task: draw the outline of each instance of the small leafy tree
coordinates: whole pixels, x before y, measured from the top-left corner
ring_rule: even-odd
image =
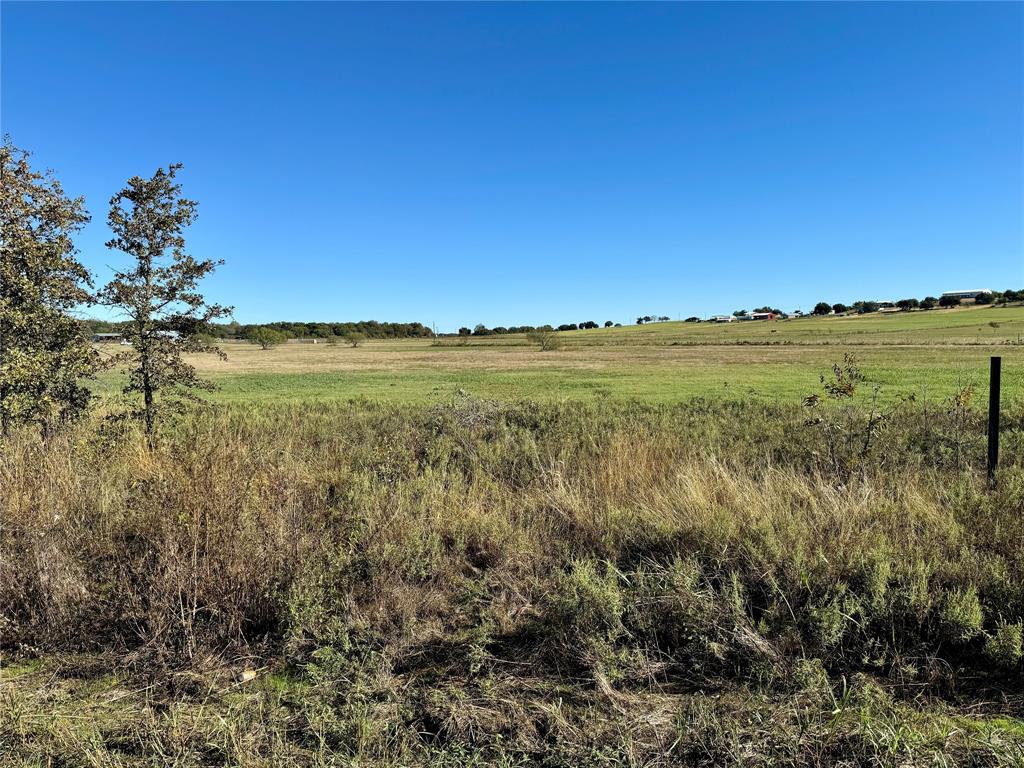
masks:
[[[613,327],[614,324],[612,320],[606,320],[604,323],[604,327],[607,328]]]
[[[832,305],[832,310],[837,314],[841,314],[847,312],[850,308],[846,305],[842,303],[836,303]]]
[[[90,302],[91,276],[77,258],[72,236],[89,220],[82,198],[69,198],[51,172],[40,173],[29,165],[30,154],[14,146],[6,136],[0,149],[0,359],[0,433],[7,435],[12,424],[34,423],[47,435],[57,423],[69,421],[84,413],[90,395],[80,380],[95,373],[99,358],[89,343],[84,325],[69,314],[78,305]]]
[[[544,326],[527,333],[527,339],[533,343],[538,344],[541,351],[549,351],[558,349],[561,345],[561,340],[555,330],[549,326]]]
[[[263,350],[267,350],[286,342],[288,337],[284,332],[270,328],[264,327],[259,327],[250,334],[250,340],[254,343],[259,345]]]
[[[818,302],[814,307],[811,314],[818,315],[827,315],[833,311],[832,307],[829,303],[825,302]]]
[[[898,402],[887,411],[881,410],[878,405],[880,386],[876,384],[872,388],[867,413],[853,405],[853,400],[866,378],[855,355],[846,353],[841,363],[834,363],[829,374],[821,374],[820,381],[826,397],[835,403],[835,407],[821,409],[821,396],[813,393],[803,399],[803,405],[813,414],[805,423],[822,431],[824,437],[828,467],[842,483],[849,482],[855,470],[861,469],[870,456],[880,429],[902,403]]]
[[[945,308],[957,306],[961,304],[961,298],[954,296],[941,296],[938,303],[940,307],[944,307]]]
[[[185,252],[184,230],[196,220],[197,203],[181,196],[181,185],[174,180],[181,164],[158,169],[152,178],[133,177],[111,200],[108,223],[114,235],[106,247],[126,253],[134,260],[130,269],[115,272],[114,278],[100,291],[101,302],[120,311],[129,318],[123,333],[133,348],[118,358],[130,364],[125,394],[142,396],[142,406],[125,415],[142,420],[150,447],[154,447],[158,415],[166,409],[179,409],[183,401],[196,399],[192,389],[213,389],[213,384],[199,378],[193,366],[182,360],[183,353],[209,352],[226,357],[217,347],[203,343],[198,334],[209,321],[231,314],[231,308],[207,304],[197,284],[223,261],[197,260]]]
[[[346,334],[344,338],[346,343],[355,348],[357,347],[366,340],[366,335],[363,333],[354,331]]]

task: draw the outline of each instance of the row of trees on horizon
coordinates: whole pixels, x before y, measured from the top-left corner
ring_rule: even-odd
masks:
[[[437,336],[482,336],[529,333],[540,330],[564,331],[616,327],[623,324],[608,320],[601,324],[591,320],[578,323],[488,327],[483,324],[460,327],[456,333],[439,333],[420,322],[391,322],[372,320],[333,322],[278,321],[266,323],[243,324],[233,320],[227,323],[208,323],[203,333],[215,340],[258,341],[264,331],[276,332],[281,340],[298,339],[349,339],[355,337],[366,339],[431,338]],[[860,300],[850,304],[818,302],[809,314],[817,316],[853,313],[862,314],[876,312],[883,306],[878,301]],[[962,305],[962,301],[955,297],[926,297],[922,299],[910,298],[896,301],[895,306],[902,310],[945,308]],[[982,295],[973,301],[977,304],[1002,304],[1024,300],[1024,290],[1007,289]],[[88,318],[85,323],[90,333],[121,332],[127,323]],[[791,314],[768,305],[749,310],[734,310],[733,316],[740,317],[753,313],[770,312],[777,316],[787,317]],[[635,318],[636,325],[667,322],[672,318],[664,315],[646,315]],[[689,315],[684,322],[702,322],[703,318]]]
[[[963,301],[960,297],[946,295],[941,297],[927,296],[923,299],[905,298],[894,302],[895,308],[905,311],[918,310],[931,310],[937,308],[949,308],[962,305]],[[849,305],[841,303],[818,302],[810,313],[816,315],[843,314],[852,312],[861,314],[875,312],[882,308],[882,303],[875,301],[862,300]],[[972,300],[977,305],[1002,304],[1024,300],[1024,290],[1007,289],[1003,291],[983,292]]]

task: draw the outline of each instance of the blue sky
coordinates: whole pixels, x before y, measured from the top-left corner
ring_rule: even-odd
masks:
[[[192,253],[227,260],[206,285],[209,299],[235,305],[238,320],[418,320],[448,331],[461,325],[630,320],[640,314],[703,315],[767,303],[788,310],[817,302],[932,294],[958,287],[1024,287],[1024,15],[1023,4],[582,4],[18,3],[2,4],[2,127],[41,164],[54,168],[70,193],[84,194],[94,219],[80,240],[83,259],[103,282],[122,257],[105,250],[107,200],[130,177],[181,160],[186,193],[201,202],[189,242]]]

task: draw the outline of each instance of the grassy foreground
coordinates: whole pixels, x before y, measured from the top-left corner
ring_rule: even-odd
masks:
[[[869,439],[863,407],[816,409],[743,401],[695,401],[685,405],[499,403],[460,396],[435,405],[353,403],[217,407],[192,413],[167,430],[153,455],[134,431],[90,425],[44,444],[22,435],[0,457],[0,760],[9,765],[541,765],[546,766],[1023,764],[1024,688],[1021,659],[1024,612],[1024,411],[1012,405],[1004,415],[1003,470],[995,492],[983,485],[983,417],[961,403],[907,404],[888,414]]]

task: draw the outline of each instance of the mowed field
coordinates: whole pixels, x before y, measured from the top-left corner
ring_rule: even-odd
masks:
[[[819,376],[847,354],[854,354],[870,385],[860,389],[864,398],[878,385],[881,399],[889,402],[907,395],[939,401],[967,386],[975,386],[975,403],[987,399],[988,358],[996,353],[1004,358],[1003,390],[1008,400],[1024,396],[1024,306],[975,308],[721,324],[674,322],[560,333],[561,349],[543,352],[521,335],[431,340],[370,340],[356,349],[345,345],[288,343],[266,351],[247,343],[224,343],[228,359],[197,355],[192,362],[219,386],[208,398],[224,402],[336,401],[359,397],[396,402],[425,402],[448,399],[457,392],[493,399],[583,400],[604,398],[676,402],[696,397],[793,401],[820,389]],[[96,383],[100,394],[116,393],[123,376],[112,370]]]

